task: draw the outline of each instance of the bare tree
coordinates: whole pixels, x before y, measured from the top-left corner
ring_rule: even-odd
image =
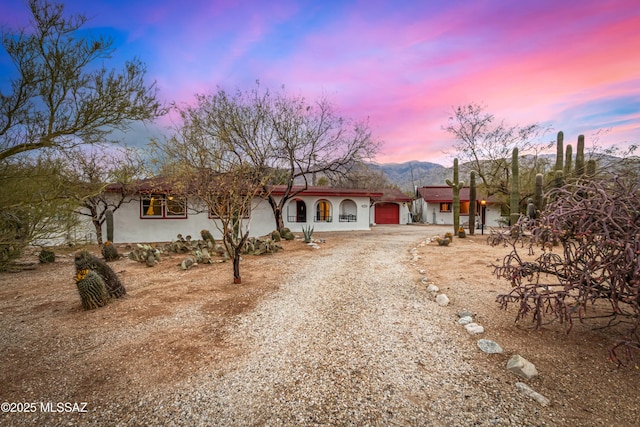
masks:
[[[284,227],[282,212],[286,202],[308,187],[309,181],[314,174],[329,177],[344,176],[361,161],[372,158],[379,146],[373,139],[367,123],[350,121],[339,116],[330,102],[324,98],[310,104],[304,97],[287,95],[284,91],[274,94],[257,86],[252,90],[230,94],[219,88],[215,94],[197,96],[197,106],[180,108],[182,115],[188,115],[202,127],[202,132],[211,138],[226,142],[231,151],[227,154],[252,165],[253,169],[270,176],[270,180],[265,182],[265,191],[269,184],[280,184],[285,186],[284,194],[279,198],[275,198],[267,190],[263,194],[273,210],[276,228],[281,231]],[[294,187],[299,181],[304,182],[302,186]]]
[[[453,147],[461,164],[466,166],[470,170],[475,170],[481,182],[482,190],[489,196],[506,197],[510,192],[510,186],[511,154],[514,148],[518,148],[521,154],[534,153],[533,158],[536,162],[530,166],[534,172],[529,173],[521,167],[522,175],[526,180],[535,175],[541,166],[536,163],[540,160],[537,155],[543,147],[534,141],[546,133],[547,129],[536,123],[523,126],[516,126],[508,125],[503,121],[497,122],[493,114],[485,112],[485,107],[473,103],[467,105],[455,107],[444,129],[453,136],[457,141]]]
[[[175,135],[163,142],[157,141],[152,142],[152,157],[159,166],[159,170],[163,177],[163,185],[170,187],[172,194],[190,202],[189,209],[196,212],[206,212],[212,219],[213,224],[222,235],[224,247],[233,261],[234,283],[241,283],[240,263],[241,259],[241,251],[250,233],[251,212],[255,207],[255,201],[260,199],[271,175],[263,170],[255,168],[244,156],[238,156],[233,149],[233,140],[218,137],[210,133],[210,129],[201,120],[198,109],[187,108],[181,111],[182,123],[176,127]]]
[[[62,179],[67,182],[66,198],[75,203],[73,211],[79,215],[88,217],[94,226],[98,244],[103,245],[102,227],[106,219],[107,210],[114,212],[122,206],[136,190],[137,177],[141,179],[144,167],[142,159],[134,149],[120,146],[95,145],[88,149],[73,149],[63,154],[64,166],[61,172]],[[106,190],[110,183],[110,191]]]

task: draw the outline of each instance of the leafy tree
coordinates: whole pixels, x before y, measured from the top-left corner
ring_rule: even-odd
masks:
[[[284,193],[280,199],[274,197],[267,190],[263,194],[273,210],[277,230],[284,228],[282,213],[286,202],[308,187],[310,178],[315,174],[331,179],[341,175],[346,176],[350,170],[360,162],[372,158],[378,148],[366,123],[355,123],[340,117],[327,99],[323,98],[311,104],[303,96],[291,96],[283,91],[275,94],[267,90],[262,91],[258,85],[255,89],[243,92],[239,90],[231,94],[219,88],[214,94],[197,96],[196,106],[179,108],[182,115],[189,115],[207,137],[225,142],[230,151],[228,155],[238,158],[251,165],[254,170],[262,172],[271,179],[265,182],[265,191],[270,183],[285,185]],[[304,184],[300,187],[293,187],[300,182]]]
[[[113,70],[100,65],[114,51],[112,39],[100,36],[95,39],[79,32],[88,19],[83,15],[65,17],[63,5],[50,3],[45,0],[29,0],[27,4],[32,16],[31,27],[22,29],[2,32],[2,44],[15,68],[15,74],[0,85],[5,90],[0,92],[0,167],[4,175],[0,178],[7,184],[0,187],[0,230],[20,230],[18,234],[6,233],[4,243],[14,248],[11,252],[15,256],[23,246],[35,238],[37,230],[47,228],[37,220],[48,222],[60,217],[61,213],[53,202],[60,194],[62,183],[52,171],[62,165],[46,165],[54,153],[59,154],[80,145],[104,142],[114,130],[127,130],[133,121],[149,122],[166,111],[156,99],[156,84],[146,85],[144,81],[146,68],[137,58],[127,62],[122,70]],[[34,193],[25,190],[35,187],[39,190]],[[70,203],[65,198],[60,204]]]

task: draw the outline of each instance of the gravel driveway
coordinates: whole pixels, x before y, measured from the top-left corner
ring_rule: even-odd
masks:
[[[97,423],[146,424],[202,425],[535,425],[535,406],[511,395],[505,397],[505,387],[489,377],[474,372],[473,359],[478,350],[469,345],[469,337],[455,322],[455,308],[437,306],[420,281],[421,276],[411,262],[409,250],[436,232],[428,227],[398,226],[380,226],[369,232],[355,232],[342,245],[330,251],[318,249],[308,264],[287,266],[290,272],[279,291],[263,301],[256,309],[239,316],[228,332],[232,339],[243,342],[243,353],[223,372],[208,372],[188,378],[178,387],[139,396],[137,408],[126,404],[101,409]]]

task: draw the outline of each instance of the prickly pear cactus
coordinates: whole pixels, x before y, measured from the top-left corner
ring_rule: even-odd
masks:
[[[109,302],[109,294],[107,291],[105,283],[98,273],[89,269],[81,269],[77,271],[75,279],[77,287],[81,300],[82,305],[85,310],[89,310],[104,306]]]
[[[104,260],[98,258],[87,251],[84,250],[77,253],[74,260],[77,271],[88,269],[96,272],[101,277],[105,284],[110,297],[115,298],[120,298],[126,294],[126,290],[118,277],[112,269],[107,264]]]
[[[116,247],[112,243],[111,241],[107,240],[102,247],[101,251],[104,259],[106,260],[104,261],[113,261],[118,259],[119,255]]]

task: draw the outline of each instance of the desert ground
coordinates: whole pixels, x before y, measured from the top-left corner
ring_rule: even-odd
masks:
[[[315,249],[298,240],[281,242],[284,250],[274,254],[242,257],[242,285],[233,285],[231,263],[201,264],[185,271],[178,266],[184,255],[165,254],[154,268],[124,258],[108,263],[123,281],[128,295],[96,310],[83,311],[75,284],[73,256],[80,247],[58,249],[55,264],[37,264],[37,251],[28,251],[20,262],[34,265],[21,271],[0,273],[0,401],[14,403],[0,414],[1,425],[535,425],[640,426],[640,408],[637,403],[640,372],[633,362],[621,367],[610,360],[608,351],[622,326],[606,327],[606,319],[577,323],[568,335],[565,325],[551,322],[536,331],[528,319],[515,323],[517,306],[500,309],[495,297],[510,290],[510,284],[494,276],[492,264],[500,263],[509,248],[488,246],[486,234],[454,239],[450,246],[438,246],[431,238],[449,231],[450,226],[374,226],[369,232],[314,233],[320,249]],[[534,363],[540,375],[527,381],[506,370],[506,362],[515,353]],[[470,310],[486,332],[470,336],[457,321],[460,310]],[[518,392],[513,385],[521,380],[551,401],[546,407]],[[485,354],[476,347],[479,337],[494,340],[505,350],[500,354]],[[440,307],[426,285],[434,284],[450,299],[449,305]],[[127,253],[132,247],[118,244],[119,253]],[[98,246],[87,246],[89,250],[99,256]]]

